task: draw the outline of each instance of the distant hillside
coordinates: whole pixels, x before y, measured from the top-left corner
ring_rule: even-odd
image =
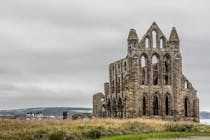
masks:
[[[44,115],[49,116],[58,116],[62,115],[63,112],[68,112],[68,116],[69,114],[70,116],[76,113],[89,113],[93,110],[90,108],[82,108],[66,107],[41,107],[37,108],[31,108],[21,109],[5,110],[0,110],[0,114],[15,115],[23,115],[27,113],[28,112],[37,113],[35,112],[40,112]]]
[[[210,112],[205,111],[201,111],[200,114],[200,119],[210,119]]]
[[[36,113],[37,112],[42,112],[43,115],[50,116],[58,116],[62,115],[63,112],[68,112],[68,115],[71,116],[76,113],[89,113],[93,110],[90,108],[84,108],[80,107],[82,108],[74,107],[40,107],[38,108],[31,108],[21,109],[5,110],[0,110],[0,114],[15,115],[23,115],[27,113],[28,112]],[[205,111],[201,111],[200,114],[200,119],[210,119],[210,112]]]

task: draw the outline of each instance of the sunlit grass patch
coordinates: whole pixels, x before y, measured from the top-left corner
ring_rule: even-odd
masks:
[[[157,133],[145,133],[135,134],[131,134],[118,136],[108,137],[102,138],[99,140],[139,140],[151,138],[176,138],[181,137],[198,136],[210,136],[210,133],[196,132],[157,132],[159,133],[155,132]]]

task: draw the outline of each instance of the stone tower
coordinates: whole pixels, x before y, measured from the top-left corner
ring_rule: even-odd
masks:
[[[104,84],[104,90],[105,94],[100,93],[93,95],[93,115],[96,117],[128,118],[134,118],[138,117],[145,118],[152,118],[170,120],[188,120],[198,122],[199,120],[199,100],[196,94],[197,91],[195,90],[190,82],[182,73],[182,58],[180,50],[180,41],[175,27],[172,28],[169,39],[167,39],[155,22],[154,22],[139,42],[139,40],[135,29],[130,29],[127,41],[128,49],[127,56],[124,58],[114,62],[109,65],[109,82]]]

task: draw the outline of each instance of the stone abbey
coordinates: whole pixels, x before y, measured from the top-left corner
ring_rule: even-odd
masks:
[[[175,28],[172,28],[169,39],[167,39],[155,22],[154,22],[148,30],[141,40],[139,40],[136,31],[133,29],[130,30],[127,40],[128,49],[127,56],[124,58],[114,62],[109,65],[109,82],[104,83],[104,94],[100,92],[93,95],[93,117],[126,118],[151,118],[169,120],[177,121],[180,120],[186,120],[199,122],[199,101],[196,91],[189,80],[184,75],[182,72],[182,56],[180,50],[180,41]]]

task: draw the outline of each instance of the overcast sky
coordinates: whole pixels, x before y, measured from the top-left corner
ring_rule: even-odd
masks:
[[[0,0],[0,109],[25,108],[29,107],[52,106],[92,107],[92,95],[99,91],[103,91],[103,83],[108,80],[108,64],[118,59],[125,57],[127,52],[127,44],[126,39],[130,28],[135,28],[140,39],[154,21],[158,24],[162,31],[168,37],[172,27],[175,26],[179,35],[181,42],[181,50],[183,58],[183,72],[193,84],[198,91],[198,95],[200,99],[200,109],[210,111],[210,54],[210,31],[209,27],[210,23],[210,0],[204,0],[122,0],[45,0]]]

